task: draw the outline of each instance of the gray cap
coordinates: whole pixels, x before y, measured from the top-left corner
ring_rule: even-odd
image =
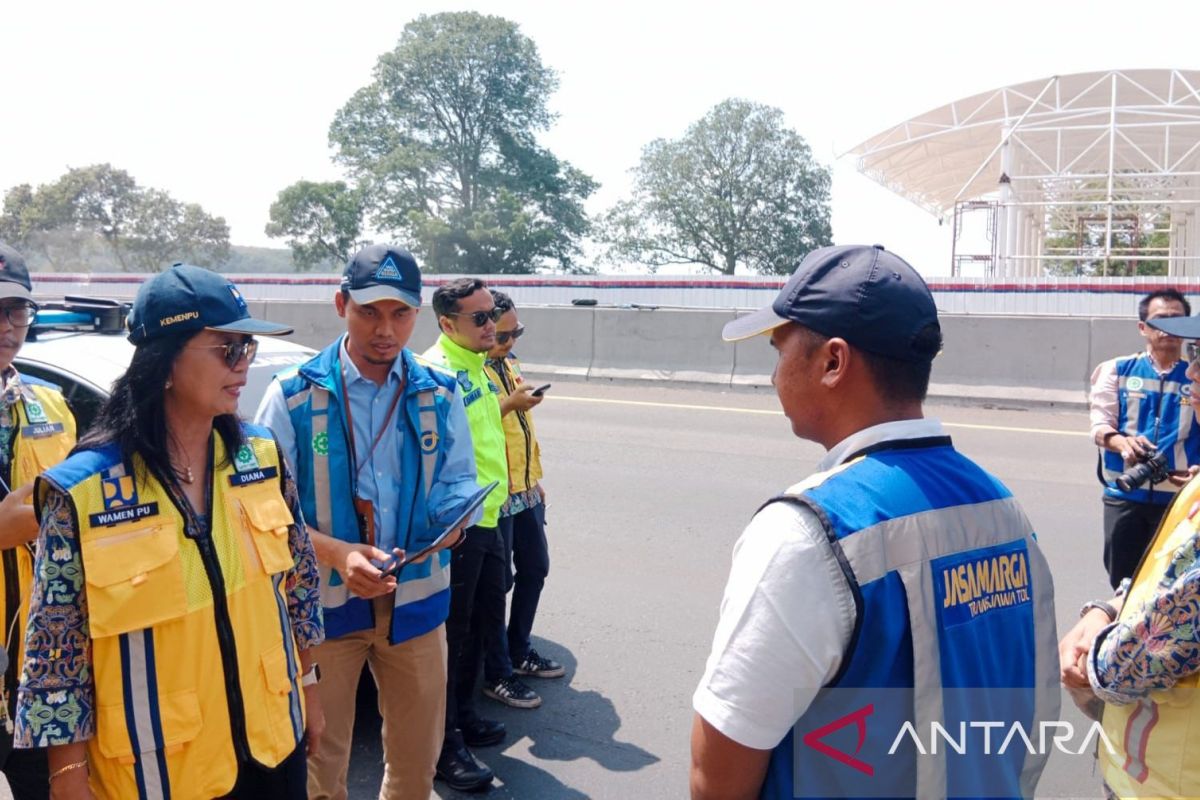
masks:
[[[935,343],[927,336],[918,336],[931,324],[940,330],[935,303],[925,282],[912,266],[880,245],[870,246],[855,245],[819,248],[806,256],[770,306],[728,323],[722,331],[725,341],[737,341],[765,333],[790,322],[795,322],[828,337],[838,337],[867,352],[908,362],[928,362],[934,358],[940,348],[940,335]]]
[[[0,242],[0,299],[15,297],[33,301],[31,281],[24,259],[20,253],[5,243]]]

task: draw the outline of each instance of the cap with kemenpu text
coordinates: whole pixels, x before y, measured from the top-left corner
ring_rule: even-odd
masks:
[[[771,305],[728,323],[722,331],[725,341],[736,341],[769,332],[789,322],[795,322],[827,337],[838,337],[865,351],[902,361],[929,362],[939,353],[941,339],[936,306],[927,285],[912,266],[880,245],[868,246],[853,245],[820,248],[807,254]],[[931,337],[926,329],[933,325],[940,333]]]
[[[0,299],[17,297],[33,302],[31,282],[24,258],[20,253],[3,242],[0,242]]]
[[[127,320],[128,340],[135,345],[163,336],[206,329],[252,335],[287,335],[293,331],[291,327],[252,318],[244,299],[234,284],[216,272],[197,266],[178,263],[144,283],[138,291]]]
[[[408,250],[390,245],[374,244],[360,249],[351,259],[344,270],[341,286],[355,302],[363,305],[385,300],[397,300],[413,308],[420,308],[422,283],[421,274],[415,259]]]

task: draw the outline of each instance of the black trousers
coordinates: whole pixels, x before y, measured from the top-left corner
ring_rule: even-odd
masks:
[[[1103,498],[1104,552],[1104,564],[1109,576],[1111,586],[1115,589],[1124,578],[1131,577],[1154,536],[1168,506],[1134,502],[1106,496]]]
[[[14,800],[46,800],[49,796],[48,763],[45,749],[13,749],[13,736],[8,734],[0,726],[0,769],[8,783]]]
[[[505,612],[506,566],[506,552],[499,529],[473,525],[465,531],[465,540],[451,554],[451,602],[446,627],[448,658],[446,722],[446,739],[448,743],[456,741],[458,729],[476,719],[475,701],[485,645],[503,629]]]

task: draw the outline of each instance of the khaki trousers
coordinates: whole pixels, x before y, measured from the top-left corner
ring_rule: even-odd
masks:
[[[319,692],[326,719],[326,727],[317,757],[308,759],[308,791],[310,800],[347,800],[347,778],[354,723],[356,691],[364,662],[369,665],[378,690],[378,707],[383,720],[382,739],[385,768],[379,795],[381,800],[429,800],[436,764],[443,741],[447,671],[447,650],[444,624],[424,635],[396,645],[389,644],[388,635],[393,594],[374,599],[375,627],[326,641],[314,649],[314,661],[320,665],[322,673]]]

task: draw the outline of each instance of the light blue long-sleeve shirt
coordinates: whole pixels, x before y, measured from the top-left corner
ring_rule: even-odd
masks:
[[[403,397],[389,418],[388,409],[404,382],[404,359],[397,357],[382,386],[362,376],[347,352],[343,339],[340,355],[354,431],[354,445],[358,470],[357,480],[358,496],[373,502],[376,513],[376,546],[385,551],[404,546],[405,536],[399,517],[403,481],[401,459],[405,426],[396,425],[397,417],[405,413]],[[290,464],[295,467],[298,451],[285,397],[278,381],[273,381],[265,394],[255,415],[255,423],[271,428]],[[456,388],[455,395],[446,423],[452,433],[442,445],[450,447],[441,474],[454,477],[465,470],[456,465],[473,463],[473,450],[460,390]],[[440,506],[447,505],[450,512],[459,507],[459,499],[438,490],[443,488],[436,481],[428,503],[435,518],[441,518],[443,510]],[[378,435],[379,441],[372,453],[371,446]]]

